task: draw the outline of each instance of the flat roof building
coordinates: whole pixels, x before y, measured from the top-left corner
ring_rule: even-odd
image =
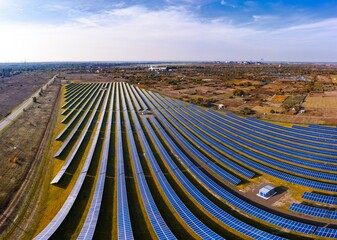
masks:
[[[265,199],[268,199],[274,195],[276,194],[275,188],[269,185],[267,185],[265,186],[259,190],[259,193],[257,194],[260,198],[261,197]]]

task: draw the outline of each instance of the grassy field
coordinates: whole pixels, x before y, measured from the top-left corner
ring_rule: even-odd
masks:
[[[288,97],[289,96],[281,95],[275,95],[269,100],[272,102],[279,103],[283,103]]]
[[[322,108],[320,109],[329,108],[337,108],[337,97],[324,97],[308,96],[303,104],[304,107],[309,108]]]
[[[301,104],[304,100],[306,96],[289,96],[288,99],[287,97],[283,103],[283,105],[294,105]]]
[[[332,82],[335,84],[337,83],[337,75],[331,75]]]

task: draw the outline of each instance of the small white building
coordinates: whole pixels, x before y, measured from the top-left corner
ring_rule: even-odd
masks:
[[[220,110],[225,108],[225,105],[223,104],[218,104],[218,109]]]
[[[141,115],[146,115],[151,114],[151,111],[146,109],[147,110],[142,110],[141,113]]]
[[[259,190],[258,196],[265,199],[269,199],[271,197],[276,194],[275,188],[269,185],[267,185],[265,186]]]

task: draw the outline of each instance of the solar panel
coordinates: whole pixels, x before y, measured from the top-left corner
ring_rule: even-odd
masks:
[[[225,225],[247,236],[258,239],[281,239],[281,238],[251,226],[237,219],[223,210],[217,206],[205,196],[190,182],[173,161],[156,135],[146,118],[142,118],[143,121],[154,143],[159,150],[162,157],[168,165],[173,173],[181,184],[185,187],[186,191],[206,210],[211,214],[218,219]],[[152,116],[151,120],[158,127],[159,125]],[[169,136],[164,136],[166,140]]]
[[[67,199],[61,208],[56,215],[52,220],[34,239],[39,240],[49,239],[62,223],[68,214],[74,203],[80,191],[86,176],[88,170],[90,166],[94,150],[96,146],[98,135],[94,139],[91,146],[88,154],[85,160],[85,162],[76,181],[76,182]],[[102,123],[103,117],[103,113],[99,119],[100,124]],[[104,111],[102,112],[105,112],[105,108]]]
[[[331,238],[337,238],[337,229],[328,228],[318,227],[315,233],[316,236]]]
[[[77,239],[93,239],[94,233],[98,219],[101,206],[101,203],[103,195],[107,166],[109,152],[110,138],[111,130],[112,116],[114,99],[115,83],[114,83],[110,98],[110,103],[108,113],[108,117],[103,146],[103,153],[99,173],[98,178],[95,189],[93,198],[90,205],[89,211],[86,218],[85,222]],[[111,90],[111,85],[109,85],[109,93]],[[104,104],[107,105],[107,100]],[[98,133],[100,129],[97,129]]]
[[[257,141],[261,143],[270,145],[272,149],[278,149],[282,152],[290,153],[292,155],[300,157],[304,157],[309,160],[319,160],[324,162],[319,165],[320,167],[324,166],[329,156],[327,155],[322,155],[322,153],[326,153],[331,154],[331,152],[326,152],[325,150],[321,150],[317,148],[308,147],[304,145],[298,144],[296,144],[292,138],[291,141],[288,137],[288,141],[283,135],[276,135],[275,132],[269,130],[265,128],[262,128],[243,120],[238,120],[242,118],[236,116],[234,117],[228,114],[226,115],[221,114],[212,110],[207,111],[208,116],[219,121],[230,125],[239,129],[243,129],[247,133],[251,134],[254,138],[254,141]],[[193,110],[196,111],[200,111],[198,108],[194,107]],[[331,160],[335,161],[334,157],[330,155]],[[316,163],[315,161],[311,163]]]
[[[305,192],[302,197],[304,199],[305,199],[317,202],[329,204],[337,204],[337,197],[324,195],[316,193],[309,192]]]
[[[122,135],[120,110],[120,95],[123,97],[122,87],[120,83],[117,83],[116,118],[116,140],[117,138],[116,147],[117,171],[116,177],[117,191],[117,230],[118,234],[117,238],[125,240],[126,239],[134,239],[132,230],[128,204],[126,189],[125,175],[124,162],[123,152]]]
[[[93,86],[86,94],[76,105],[71,108],[68,108],[64,110],[61,114],[67,116],[60,122],[62,123],[66,123],[69,121],[68,126],[75,120],[85,108],[90,99],[92,99],[92,97],[98,90],[100,85],[98,84],[93,84]],[[60,136],[59,134],[57,139],[61,137]],[[72,119],[71,121],[68,120]]]
[[[323,218],[329,218],[331,211],[331,210],[324,209],[307,205],[292,203],[289,209],[289,210],[293,211],[307,215]]]
[[[133,107],[130,100],[128,92],[126,88],[124,83],[123,85],[125,92],[125,98],[126,99],[122,98],[122,103],[124,107],[123,114],[128,138],[131,150],[132,163],[135,169],[135,174],[138,184],[139,189],[141,194],[143,203],[146,209],[147,215],[158,238],[159,239],[176,239],[175,237],[165,222],[160,213],[152,196],[144,175],[137,150],[136,144],[134,140],[133,134],[126,106],[125,99],[127,102],[130,110],[132,114],[134,123],[136,127],[137,132],[140,137],[141,143],[144,146],[147,157],[152,153],[149,145],[148,145],[146,137],[142,131]]]
[[[337,191],[337,186],[333,184],[330,184],[307,179],[300,177],[294,176],[290,174],[281,172],[277,170],[267,167],[261,164],[244,157],[237,153],[229,149],[225,149],[223,150],[231,155],[236,156],[236,158],[241,160],[241,162],[245,162],[248,166],[252,166],[256,169],[259,169],[268,174],[284,179],[288,179],[292,182],[303,185],[319,189],[331,191]],[[255,153],[254,152],[236,144],[229,140],[223,137],[216,132],[216,128],[206,121],[199,121],[188,118],[195,127],[194,129],[200,128],[206,132],[219,142],[223,144],[224,143],[235,149],[241,153],[244,153],[250,156],[254,156],[260,159],[262,158],[270,164],[271,162],[276,163],[269,159],[264,157],[264,158]],[[295,169],[298,171],[302,171],[303,175],[307,172],[300,169]],[[286,167],[281,162],[280,168]],[[319,172],[316,172],[317,176],[319,176]],[[197,119],[196,115],[194,118]],[[325,176],[330,176],[322,174]],[[178,112],[181,110],[177,110]],[[290,168],[291,166],[287,167]]]
[[[72,162],[85,137],[89,128],[90,127],[99,107],[99,103],[100,103],[102,99],[104,94],[102,92],[99,97],[97,103],[96,103],[89,119],[85,126],[85,128],[83,129],[79,139],[78,139],[74,148],[70,154],[65,161],[65,162],[57,174],[53,179],[50,184],[57,184],[63,176],[66,171]],[[64,143],[56,154],[55,157],[60,155],[67,146],[77,130],[77,128],[74,129],[74,130]],[[83,120],[85,117],[84,115]],[[78,128],[80,125],[79,123]]]
[[[210,191],[212,191],[212,193],[217,195],[224,200],[224,201],[250,215],[262,220],[280,227],[290,229],[292,230],[309,234],[313,233],[316,227],[312,225],[306,224],[288,219],[279,216],[265,211],[254,206],[248,203],[232,194],[221,187],[196,167],[193,167],[193,163],[192,165],[187,159],[184,164],[189,170],[198,180],[202,184]],[[167,129],[175,129],[163,116],[159,111],[155,110],[156,115]],[[152,97],[144,91],[148,98],[155,104],[154,109],[161,109],[156,103]],[[165,131],[160,134],[164,135]],[[183,157],[178,157],[182,160]]]

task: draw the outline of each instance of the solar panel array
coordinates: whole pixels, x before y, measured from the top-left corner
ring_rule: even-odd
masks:
[[[333,196],[324,195],[316,193],[309,192],[305,192],[302,197],[304,199],[327,204],[332,204],[337,205],[337,197]]]
[[[104,141],[103,149],[103,153],[99,172],[98,181],[97,181],[93,198],[91,202],[89,211],[86,218],[85,222],[79,235],[77,239],[92,239],[94,235],[95,230],[101,208],[101,203],[102,201],[105,182],[107,167],[109,151],[110,139],[112,119],[113,106],[114,102],[115,84],[113,84],[113,88],[111,93],[110,100],[106,130]],[[109,93],[111,90],[111,84],[109,87]]]
[[[329,218],[331,211],[326,209],[315,207],[312,206],[295,203],[292,203],[289,209],[293,211],[308,215],[309,215],[322,218]]]
[[[149,217],[150,221],[158,239],[167,239],[171,240],[176,239],[174,235],[163,219],[154,201],[147,183],[141,164],[138,154],[136,144],[134,139],[132,130],[128,114],[127,106],[124,97],[122,97],[123,112],[126,129],[129,142],[131,149],[131,153],[135,170],[135,173],[145,207],[147,212],[147,216]],[[152,153],[150,147],[147,143],[146,138],[142,131],[136,115],[130,100],[128,92],[127,92],[124,83],[123,85],[125,93],[122,92],[122,96],[126,95],[128,106],[132,114],[132,117],[136,127],[137,132],[140,137],[141,142],[145,148],[146,155],[148,156]],[[131,93],[133,99],[136,101],[134,97]]]
[[[97,139],[94,139],[91,146],[90,151],[88,155],[85,160],[85,162],[77,179],[75,184],[70,193],[68,197],[61,208],[56,215],[52,220],[34,239],[38,240],[42,240],[49,239],[57,230],[67,216],[76,200],[84,182],[87,173],[91,163],[93,152],[94,151]],[[103,115],[101,115],[99,121],[101,126],[101,124],[103,119]],[[106,108],[107,96],[105,96],[105,97],[105,101],[104,105]],[[94,138],[98,138],[98,136]],[[105,110],[104,108],[103,113]]]
[[[176,113],[189,121],[195,127],[193,128],[194,132],[203,137],[204,140],[210,142],[210,138],[205,137],[204,132],[212,138],[216,140],[222,144],[226,144],[226,146],[218,148],[229,155],[234,157],[242,162],[253,168],[262,172],[276,177],[282,179],[302,185],[308,186],[313,188],[325,190],[330,191],[337,191],[337,185],[308,179],[298,176],[289,174],[279,170],[273,168],[277,162],[273,160],[263,156],[232,141],[233,136],[226,138],[222,136],[227,134],[223,131],[219,130],[216,125],[213,124],[205,119],[199,122],[200,116],[190,112],[189,116],[183,113],[182,110],[177,110],[176,108]],[[310,170],[298,168],[294,170],[292,166],[288,166],[280,162],[278,165],[280,169],[286,169],[300,173],[303,175],[310,175]],[[266,166],[249,158],[252,157],[270,165]],[[177,114],[173,114],[172,116],[178,119]],[[250,157],[242,156],[242,152],[243,153]],[[319,172],[317,172],[317,176],[321,176]],[[322,172],[323,177],[326,175]]]
[[[117,173],[116,173],[117,197],[117,238],[121,240],[124,239],[134,239],[131,225],[131,221],[129,211],[127,195],[126,189],[125,172],[123,151],[122,136],[122,130],[121,126],[122,122],[120,114],[121,110],[120,105],[120,96],[122,93],[122,89],[119,83],[117,88],[116,113],[116,153],[117,165],[116,169]]]
[[[331,238],[337,238],[337,229],[328,228],[318,227],[317,231],[315,233],[316,236]]]
[[[212,189],[213,193],[224,199],[228,203],[244,212],[269,223],[296,231],[305,233],[309,234],[313,233],[316,227],[312,225],[302,223],[281,217],[258,208],[253,205],[248,203],[222,188],[216,183],[206,175],[198,168],[190,166],[194,166],[181,152],[179,148],[175,148],[175,153],[179,156],[180,160],[184,160],[184,166],[192,172],[194,176],[198,178],[207,189]],[[162,114],[156,111],[156,114],[167,130],[171,130],[175,128],[166,120]],[[154,104],[155,100],[151,96],[147,94],[147,96]],[[165,132],[161,131],[161,135],[165,136]],[[153,109],[158,109],[157,105],[152,108]],[[169,138],[164,139],[168,142],[170,142]],[[162,107],[160,111],[165,111]]]
[[[245,119],[231,114],[223,115],[212,110],[207,111],[190,104],[164,97],[125,83],[89,83],[66,85],[61,123],[63,127],[55,139],[61,142],[55,157],[61,157],[65,159],[52,182],[57,187],[70,167],[75,167],[73,160],[79,158],[84,161],[71,177],[75,183],[62,206],[47,226],[34,239],[49,239],[59,230],[76,202],[87,177],[95,179],[91,192],[92,195],[83,214],[78,239],[94,239],[100,217],[104,209],[102,203],[107,186],[106,181],[109,162],[114,162],[114,180],[113,225],[118,239],[132,239],[136,237],[134,230],[141,227],[133,225],[138,221],[131,219],[130,211],[135,211],[134,206],[128,206],[137,200],[150,235],[160,239],[175,239],[179,229],[171,228],[171,222],[158,200],[163,201],[176,220],[193,238],[212,239],[223,239],[223,231],[214,226],[218,226],[243,238],[264,239],[284,239],[279,235],[287,237],[289,231],[300,236],[317,236],[337,238],[337,230],[309,224],[301,214],[296,220],[286,214],[281,214],[247,200],[242,194],[234,190],[236,185],[250,181],[257,175],[262,173],[282,180],[316,189],[333,192],[337,192],[337,137],[335,128],[313,126],[288,128],[250,118]],[[337,220],[337,211],[316,206],[293,203],[288,210],[324,219]],[[337,197],[310,192],[305,192],[302,197],[307,200],[328,204],[337,204]],[[137,199],[130,199],[127,178],[132,178],[137,190]],[[93,160],[97,166],[96,174],[88,176]],[[143,110],[152,110],[150,116],[138,114]],[[260,230],[258,226],[268,226]],[[123,154],[128,151],[128,158]],[[110,154],[113,147],[114,155]],[[179,191],[174,188],[179,185]]]

